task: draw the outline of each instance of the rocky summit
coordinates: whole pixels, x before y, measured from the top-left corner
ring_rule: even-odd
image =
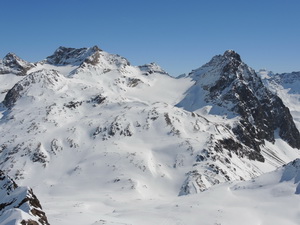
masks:
[[[239,122],[235,124],[232,130],[241,142],[250,148],[250,152],[247,153],[251,159],[255,159],[260,161],[264,161],[263,157],[260,153],[261,151],[260,146],[264,144],[264,140],[274,143],[277,134],[293,148],[300,148],[300,135],[298,130],[295,125],[289,110],[278,96],[274,94],[263,85],[262,81],[255,71],[242,62],[240,56],[232,50],[228,50],[223,55],[215,56],[210,62],[189,74],[190,77],[195,81],[195,85],[188,90],[186,97],[177,105],[189,110],[196,110],[207,104],[211,104],[213,108],[218,108],[214,111],[219,115],[226,110],[225,114],[232,114],[239,117]],[[204,101],[200,98],[194,93],[203,93],[204,97]],[[222,111],[217,112],[220,107]]]
[[[26,62],[28,61],[23,60],[13,53],[9,53],[2,59],[4,60],[0,61],[0,74],[7,74],[11,73],[17,75],[23,76],[26,75],[27,71],[33,67],[34,67],[34,64],[32,63]]]
[[[29,63],[10,53],[0,63],[0,88],[1,106],[0,133],[1,137],[0,150],[0,168],[4,177],[10,177],[23,187],[32,187],[43,205],[44,212],[37,200],[29,201],[27,196],[34,196],[30,188],[20,190],[13,182],[11,188],[20,201],[10,200],[3,202],[3,209],[12,205],[19,214],[0,213],[0,221],[4,221],[8,218],[18,218],[19,224],[84,224],[88,225],[107,224],[154,224],[150,221],[141,223],[136,216],[131,216],[130,212],[146,207],[156,209],[167,208],[159,204],[170,201],[175,208],[170,210],[170,216],[178,207],[177,201],[187,201],[193,193],[206,198],[210,190],[232,182],[245,182],[277,169],[300,157],[300,135],[298,130],[300,126],[300,110],[296,106],[299,101],[297,87],[283,81],[288,79],[288,75],[280,76],[271,74],[263,76],[249,67],[235,51],[229,50],[223,54],[215,56],[206,64],[190,72],[187,76],[173,77],[155,63],[134,66],[124,57],[106,52],[96,46],[89,48],[76,48],[60,47],[51,55],[36,63]],[[28,204],[34,201],[35,213],[30,205],[21,213],[15,206],[20,206],[24,198]],[[154,210],[152,215],[163,224],[158,212]],[[180,224],[170,218],[170,224]]]
[[[90,63],[95,64],[97,63],[98,52],[99,52],[103,51],[97,47],[99,46],[95,46],[91,48],[83,48],[77,49],[73,48],[69,48],[61,46],[54,53],[54,54],[46,58],[46,62],[50,64],[57,65],[66,65],[70,64],[75,65],[79,65],[86,61]],[[95,60],[89,60],[91,56]]]

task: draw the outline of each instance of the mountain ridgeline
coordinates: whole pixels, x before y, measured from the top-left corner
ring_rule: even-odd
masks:
[[[1,140],[0,147],[0,170],[23,185],[38,187],[38,190],[53,190],[38,193],[38,195],[61,193],[71,187],[77,192],[94,190],[106,192],[113,190],[114,195],[121,193],[134,193],[130,196],[146,198],[154,193],[159,193],[163,196],[177,196],[198,193],[216,184],[229,181],[250,179],[275,169],[299,157],[300,142],[299,123],[295,122],[289,109],[280,98],[253,69],[246,65],[235,51],[229,50],[222,55],[214,56],[208,63],[184,76],[174,78],[155,63],[138,66],[131,65],[128,60],[121,56],[108,53],[95,46],[81,49],[60,47],[50,56],[40,62],[30,63],[9,52],[0,63],[0,94],[2,103],[0,125]],[[272,83],[278,81],[273,77]]]
[[[3,59],[1,64],[0,62],[0,74],[5,74],[12,73],[17,75],[22,76],[26,75],[27,71],[34,67],[34,64],[28,62],[20,58],[13,53],[8,53]]]
[[[233,132],[237,135],[238,139],[253,151],[249,154],[249,158],[264,161],[263,157],[260,153],[260,147],[266,140],[274,143],[277,134],[290,145],[294,148],[300,148],[300,136],[289,110],[283,103],[281,99],[266,88],[263,84],[260,77],[255,72],[255,71],[242,62],[239,54],[229,49],[222,55],[215,56],[211,61],[188,75],[196,82],[186,93],[186,97],[177,105],[191,111],[204,106],[196,103],[202,101],[195,93],[201,90],[204,95],[205,104],[211,104],[215,107],[219,107],[224,108],[230,112],[240,117],[239,121],[233,128]]]

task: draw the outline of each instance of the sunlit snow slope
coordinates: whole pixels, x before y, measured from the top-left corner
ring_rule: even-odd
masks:
[[[225,194],[230,202],[231,193],[224,188],[202,192],[215,185],[226,182],[248,180],[275,169],[299,157],[300,136],[289,110],[278,96],[266,89],[261,80],[253,70],[240,60],[240,56],[233,51],[226,51],[223,55],[215,56],[211,62],[181,78],[174,78],[154,63],[134,67],[124,58],[118,55],[110,54],[95,47],[79,49],[60,47],[53,54],[42,61],[32,64],[20,59],[11,53],[0,62],[1,79],[0,90],[3,101],[1,108],[2,114],[0,129],[1,138],[0,153],[0,168],[16,180],[18,184],[32,187],[43,205],[50,224],[156,224],[156,220],[163,224],[212,224],[205,221],[214,221],[215,213],[208,214],[203,223],[191,222],[190,216],[205,206],[194,205],[202,197],[210,201],[208,210],[214,210],[212,193],[216,190],[216,196]],[[185,202],[183,208],[177,206],[181,201]],[[197,197],[185,196],[198,193]]]

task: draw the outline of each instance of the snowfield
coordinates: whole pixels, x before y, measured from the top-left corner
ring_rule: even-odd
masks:
[[[94,190],[84,194],[71,196],[67,191],[60,193],[64,196],[50,198],[46,200],[44,206],[53,224],[109,224],[113,225],[118,224],[142,224],[146,225],[157,224],[169,224],[188,225],[201,224],[205,225],[214,224],[244,224],[248,225],[259,224],[271,225],[272,224],[285,224],[294,225],[299,224],[300,218],[300,161],[298,160],[290,164],[273,172],[262,175],[260,177],[244,182],[233,182],[217,185],[204,192],[194,195],[176,197],[172,196],[158,197],[160,193],[153,193],[152,198],[146,199],[136,199],[132,193],[124,193],[116,196],[116,191],[105,193],[100,191],[97,195],[93,194]]]
[[[0,126],[0,169],[27,190],[31,187],[40,202],[50,225],[145,225],[159,224],[174,225],[279,224],[299,224],[300,218],[299,184],[300,178],[299,148],[300,136],[298,131],[300,110],[294,105],[300,101],[277,81],[268,85],[273,80],[267,74],[263,77],[264,84],[252,69],[242,62],[239,55],[231,50],[213,58],[209,63],[180,78],[174,78],[154,63],[134,67],[123,57],[107,53],[96,47],[77,49],[61,47],[44,60],[33,64],[20,59],[12,53],[0,62],[0,91],[2,100]],[[34,219],[31,210],[25,210],[17,205],[14,209],[2,210],[0,202],[0,224],[20,224],[22,220]],[[36,224],[47,224],[36,219]],[[282,98],[288,110],[277,95]],[[258,108],[266,111],[257,112]],[[261,120],[261,115],[268,115]],[[246,96],[243,90],[248,91]]]

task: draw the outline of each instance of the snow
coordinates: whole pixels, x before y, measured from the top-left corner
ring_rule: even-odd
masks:
[[[0,75],[0,81],[1,85],[0,94],[0,99],[1,103],[3,101],[6,94],[8,90],[10,90],[14,85],[16,83],[22,79],[24,78],[21,76],[16,76],[13,74],[2,74],[4,75]]]
[[[299,114],[300,108],[300,88],[299,90],[300,84],[300,72],[287,73],[281,74],[274,74],[273,72],[264,70],[264,71],[261,70],[257,73],[263,78],[265,73],[267,76],[264,80],[265,85],[273,92],[277,94],[283,101],[284,103],[289,109],[294,119],[296,125],[299,130],[300,128],[300,112]]]
[[[269,224],[290,224],[296,225],[299,221],[300,196],[294,194],[295,190],[295,184],[291,181],[284,181],[280,180],[286,171],[282,169],[271,173],[263,175],[259,178],[244,182],[237,182],[218,185],[196,195],[183,196],[179,197],[157,198],[154,192],[151,199],[136,199],[132,200],[130,194],[128,194],[115,198],[108,194],[100,193],[96,196],[88,193],[84,196],[73,196],[77,201],[63,201],[60,199],[50,199],[46,201],[45,207],[55,208],[55,212],[48,211],[48,216],[56,218],[52,222],[56,224],[71,224],[75,221],[79,224],[141,224],[145,225],[158,224],[179,224],[183,225],[204,224]],[[51,202],[57,202],[54,207]]]
[[[101,51],[98,65],[91,65],[84,62],[84,57],[77,61],[68,60],[66,64],[54,65],[46,61],[39,62],[29,70],[27,76],[21,77],[10,74],[0,76],[1,91],[12,88],[17,82],[23,88],[17,91],[20,95],[10,110],[3,108],[0,129],[1,141],[1,168],[15,178],[18,184],[32,187],[38,197],[51,224],[60,225],[76,224],[85,225],[108,225],[197,224],[299,224],[299,195],[295,195],[297,185],[292,179],[280,183],[281,170],[269,174],[265,174],[300,156],[299,151],[292,148],[279,138],[275,143],[266,142],[262,149],[266,159],[265,163],[250,160],[235,154],[229,157],[230,149],[224,149],[223,153],[210,152],[213,146],[212,140],[221,140],[225,138],[237,139],[230,129],[238,119],[237,115],[224,114],[226,110],[207,104],[204,100],[204,90],[197,88],[196,77],[205,74],[205,84],[212,84],[217,79],[217,71],[211,76],[201,69],[194,71],[194,77],[188,76],[176,79],[169,76],[158,66],[154,64],[140,67],[131,66],[124,58]],[[194,85],[195,89],[191,93],[199,97],[196,102],[187,102],[195,112],[174,106],[184,98],[188,101],[187,90]],[[1,224],[27,217],[15,209],[0,216]],[[195,185],[189,190],[196,194],[179,196],[186,181]],[[191,172],[199,173],[207,190],[202,192]],[[265,173],[263,178],[240,183],[234,180],[249,180]],[[225,173],[232,182],[226,182]],[[213,64],[216,57],[208,68],[213,70]],[[196,158],[201,156],[206,158],[202,161]],[[215,172],[217,166],[223,173]],[[94,101],[99,96],[103,101]],[[210,159],[206,154],[214,154]]]
[[[65,76],[68,76],[71,72],[77,68],[77,66],[71,65],[60,66],[48,64],[46,63],[38,63],[37,65],[29,70],[28,73],[30,73],[45,69],[46,70],[55,70],[59,72],[61,74]]]

